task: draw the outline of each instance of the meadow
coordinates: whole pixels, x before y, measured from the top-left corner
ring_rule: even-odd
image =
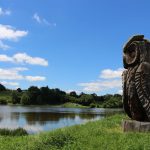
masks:
[[[63,128],[48,132],[43,132],[39,134],[34,135],[20,136],[10,137],[12,136],[0,136],[0,149],[7,150],[62,150],[149,150],[150,148],[149,144],[150,138],[150,133],[124,133],[121,126],[122,120],[128,118],[124,115],[113,115],[115,116],[106,117],[105,119],[92,122],[89,122],[85,124],[77,125]]]

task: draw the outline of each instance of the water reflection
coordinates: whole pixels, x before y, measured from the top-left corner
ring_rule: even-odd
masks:
[[[84,109],[74,108],[54,108],[46,106],[44,107],[31,106],[27,107],[17,106],[0,106],[0,128],[8,128],[15,129],[13,128],[21,127],[25,129],[30,133],[36,133],[42,131],[50,130],[58,128],[86,122],[90,120],[95,120],[100,119],[106,116],[107,115],[111,115],[115,113],[119,113],[123,111],[120,109],[103,109],[93,108],[89,109],[85,108]]]

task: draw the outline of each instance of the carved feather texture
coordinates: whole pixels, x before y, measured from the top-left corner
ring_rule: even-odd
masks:
[[[135,77],[135,84],[138,96],[141,103],[143,107],[144,108],[148,118],[150,121],[150,74],[145,74],[142,72],[136,72]]]

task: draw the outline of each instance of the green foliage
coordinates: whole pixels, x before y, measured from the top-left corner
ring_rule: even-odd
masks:
[[[0,97],[0,105],[4,105],[7,104],[7,100],[4,98]]]
[[[50,89],[48,86],[39,88],[35,86],[30,86],[26,91],[19,88],[17,90],[13,90],[12,93],[10,90],[2,91],[0,93],[0,104],[5,104],[9,103],[27,105],[43,105],[47,104],[52,105],[61,105],[65,103],[74,103],[79,104],[83,106],[87,106],[92,108],[97,107],[113,108],[117,108],[122,107],[122,96],[118,94],[113,95],[109,94],[102,96],[98,96],[94,93],[92,94],[88,94],[82,93],[79,95],[74,91],[73,91],[68,94],[65,93],[67,92],[62,91],[59,89],[58,88],[54,89]]]
[[[19,136],[28,135],[27,131],[25,129],[21,128],[18,128],[13,130],[9,129],[0,129],[0,135],[5,136]]]
[[[38,95],[36,101],[36,103],[40,105],[40,104],[44,103],[42,102],[43,100],[41,95]]]
[[[15,104],[20,103],[20,97],[18,92],[16,91],[12,91],[12,97],[11,95],[12,101],[12,103]]]
[[[94,103],[94,99],[92,95],[84,94],[80,97],[80,99],[79,103],[84,105],[87,106],[91,104],[93,101]]]
[[[65,103],[61,106],[68,108],[86,108],[88,107],[75,103],[68,102],[66,103]]]
[[[40,93],[40,89],[39,88],[35,86],[32,86],[28,88],[28,92],[30,97],[30,104],[37,104],[36,99],[37,101],[37,97],[42,93]]]
[[[0,91],[6,91],[6,89],[4,85],[0,84]]]
[[[102,106],[105,108],[118,108],[123,107],[122,100],[123,99],[119,96],[113,96],[115,97],[111,97],[104,102]]]
[[[75,97],[77,98],[78,96],[75,91],[73,91],[69,93],[70,96]]]
[[[30,103],[30,97],[28,92],[24,92],[26,93],[22,93],[24,94],[22,95],[20,103],[23,105],[29,105]]]

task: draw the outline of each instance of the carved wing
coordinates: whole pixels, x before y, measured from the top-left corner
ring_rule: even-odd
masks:
[[[124,70],[122,75],[123,87],[123,102],[124,110],[131,119],[131,113],[129,107],[127,95],[127,89],[126,85],[127,77],[127,70]]]
[[[135,75],[135,84],[138,96],[141,103],[144,109],[146,114],[147,114],[148,119],[150,120],[150,64],[146,62],[143,62],[138,68]]]

